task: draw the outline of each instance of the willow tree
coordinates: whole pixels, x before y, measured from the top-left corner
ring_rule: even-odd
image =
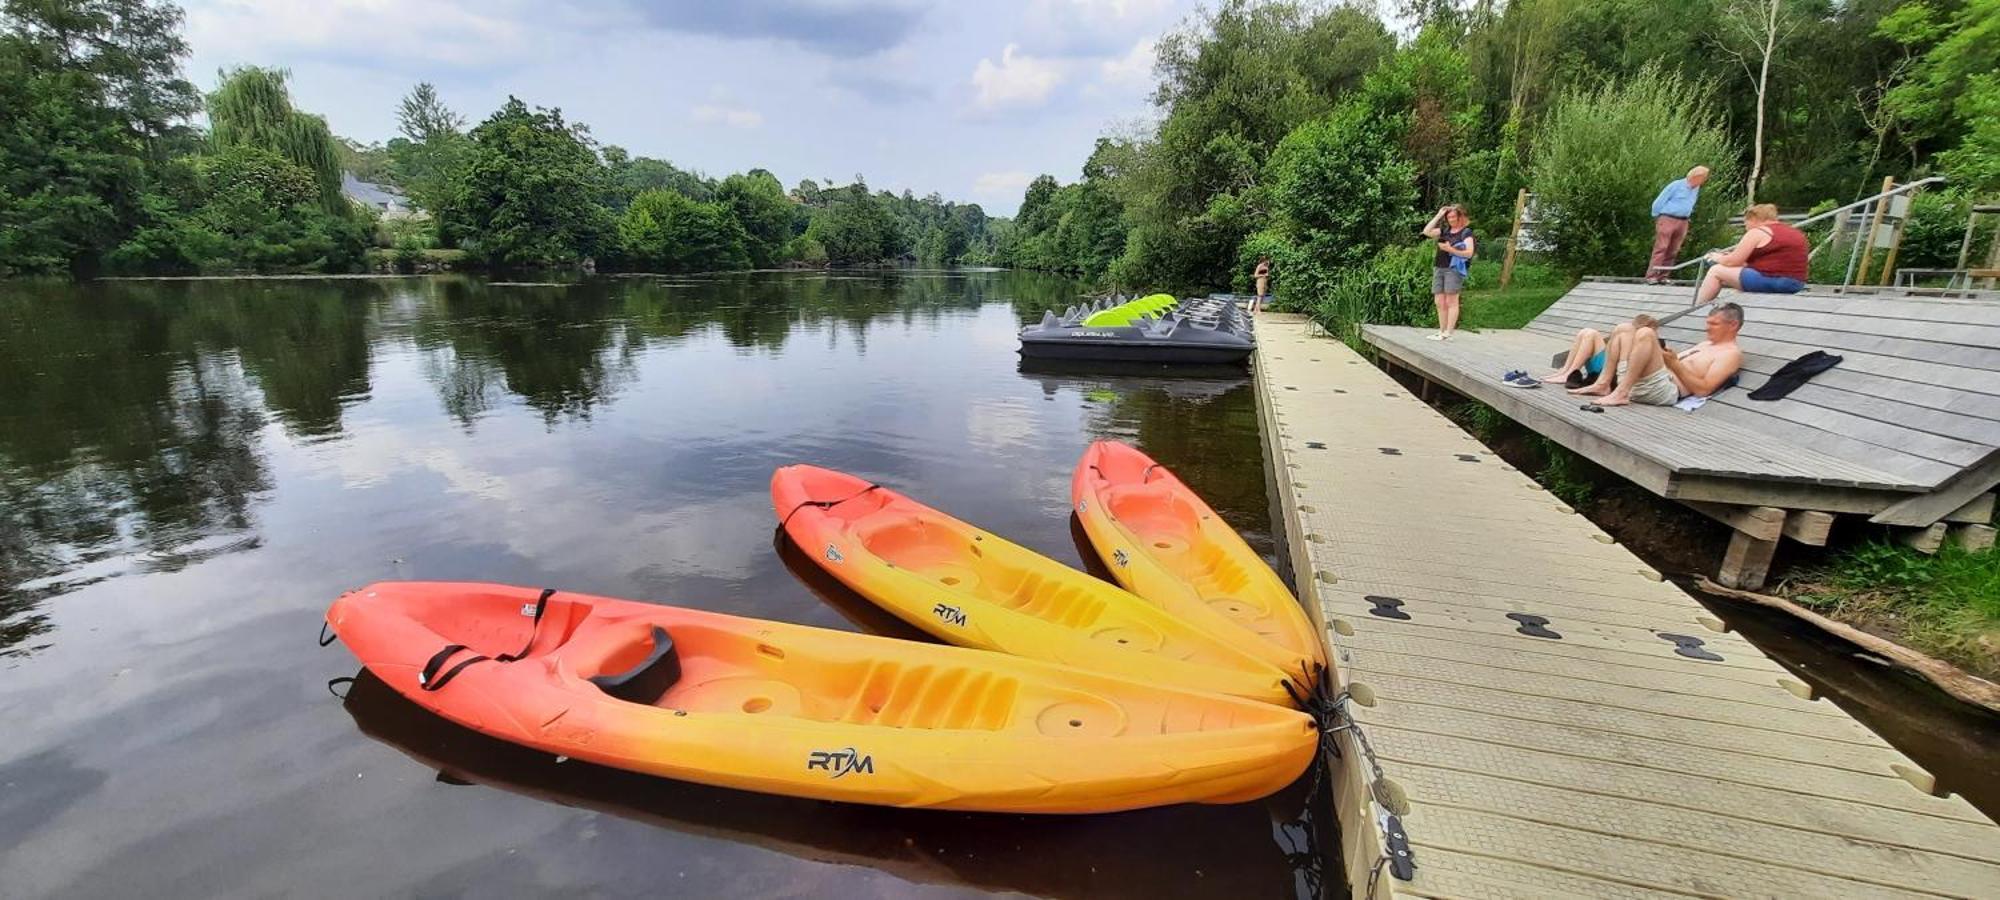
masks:
[[[243,67],[222,73],[222,83],[207,98],[212,140],[218,150],[245,145],[271,150],[313,174],[319,189],[321,202],[332,212],[345,211],[346,203],[341,192],[341,169],[338,146],[324,118],[293,108],[286,83],[290,74],[286,70],[255,67]]]

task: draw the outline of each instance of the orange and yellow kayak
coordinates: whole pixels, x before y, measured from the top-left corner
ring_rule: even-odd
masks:
[[[810,798],[909,807],[1040,813],[1104,812],[1184,802],[1229,803],[1259,798],[1286,785],[1305,769],[1316,750],[1317,728],[1306,714],[1269,704],[1172,689],[1010,656],[565,592],[471,583],[380,583],[343,595],[328,609],[327,622],[372,673],[394,690],[453,722],[508,741],[579,760],[705,784]]]
[[[1196,494],[1167,469],[1133,447],[1113,440],[1091,444],[1077,465],[1072,482],[1072,505],[1092,544],[1116,579],[1131,591],[1292,674],[1304,687],[1313,685],[1325,662],[1323,643],[1305,610],[1259,555]]]
[[[1291,703],[1283,670],[1122,589],[981,530],[887,488],[841,472],[805,465],[778,468],[772,479],[773,505],[787,533],[819,566],[858,593],[907,622],[946,642],[1080,667],[1160,685],[1222,693],[1276,703]]]

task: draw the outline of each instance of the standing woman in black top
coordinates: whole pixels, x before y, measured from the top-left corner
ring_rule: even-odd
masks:
[[[1447,204],[1425,226],[1423,234],[1436,242],[1433,271],[1432,289],[1439,316],[1439,332],[1428,337],[1434,340],[1449,340],[1458,322],[1460,310],[1460,293],[1472,258],[1476,251],[1473,232],[1469,227],[1469,218],[1461,206]]]

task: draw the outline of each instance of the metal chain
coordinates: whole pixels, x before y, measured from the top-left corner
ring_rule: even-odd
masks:
[[[1352,698],[1350,693],[1344,690],[1324,707],[1331,727],[1323,727],[1322,732],[1328,739],[1343,731],[1350,732],[1354,736],[1370,769],[1369,788],[1371,796],[1384,810],[1391,807],[1384,785],[1384,772],[1365,732],[1349,712],[1348,705]],[[1381,842],[1383,849],[1371,866],[1363,897],[1372,899],[1375,886],[1382,872],[1390,862],[1386,840]]]
[[[1375,886],[1381,873],[1386,867],[1390,858],[1384,854],[1379,856],[1371,867],[1370,874],[1362,897],[1372,900]]]
[[[1347,706],[1352,697],[1350,693],[1343,691],[1328,705],[1331,720],[1340,724],[1324,729],[1324,733],[1330,736],[1343,731],[1350,731],[1356,739],[1370,768],[1370,792],[1377,802],[1386,807],[1390,805],[1385,795],[1385,790],[1382,786],[1384,774],[1367,735],[1348,711]]]

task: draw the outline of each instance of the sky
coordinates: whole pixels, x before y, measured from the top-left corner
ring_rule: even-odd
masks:
[[[507,0],[182,0],[187,15],[188,75],[203,90],[213,89],[219,69],[248,64],[289,68],[295,106],[325,116],[336,134],[369,143],[396,137],[395,106],[416,82],[432,81],[446,103],[476,125],[512,95],[588,124],[597,140],[715,177],[762,166],[790,186],[805,178],[843,183],[862,173],[871,187],[980,203],[991,215],[1011,215],[1037,173],[1074,181],[1097,136],[1142,128],[1155,120],[1150,100],[1154,43],[1194,11],[1191,0]]]

